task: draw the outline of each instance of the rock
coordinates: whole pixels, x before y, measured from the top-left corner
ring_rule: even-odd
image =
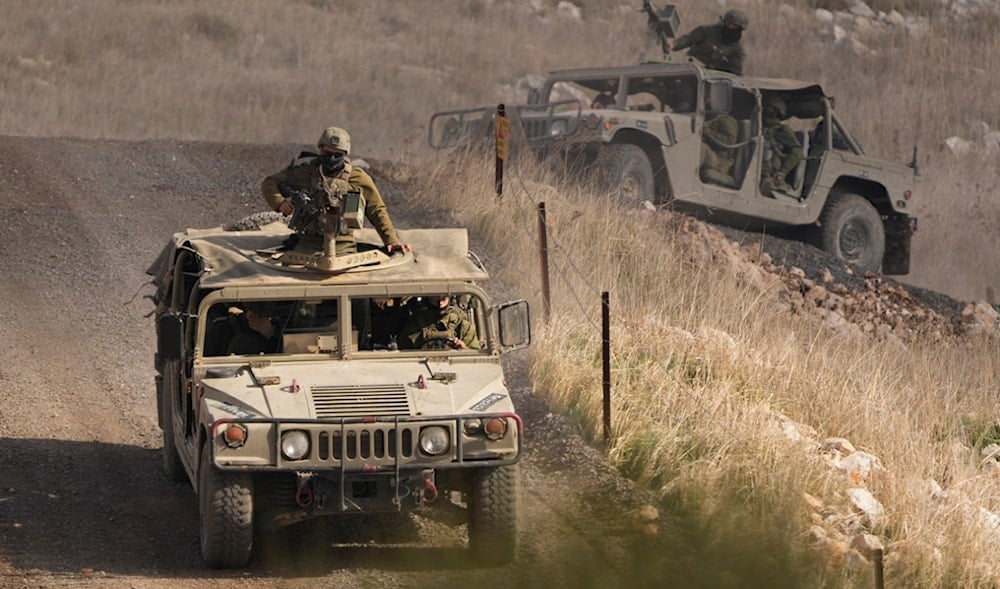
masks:
[[[817,8],[814,12],[814,16],[817,21],[822,24],[832,24],[834,19],[834,15],[831,11],[821,8]]]
[[[850,549],[845,553],[844,560],[844,566],[852,570],[861,570],[870,566],[870,564],[866,558],[858,551],[854,549]]]
[[[887,23],[893,26],[902,27],[906,25],[906,20],[904,16],[898,11],[894,9],[887,14],[886,21]]]
[[[864,2],[859,0],[859,1],[849,8],[849,12],[854,15],[868,19],[874,18],[877,14]]]
[[[645,504],[638,507],[632,515],[636,522],[644,524],[655,521],[659,518],[659,512],[653,505]]]
[[[973,142],[957,136],[953,136],[943,140],[942,149],[946,150],[952,154],[958,156],[965,156],[972,152]]]
[[[991,459],[994,461],[996,461],[1000,452],[1000,445],[992,443],[984,447],[981,451],[981,456],[985,459]]]
[[[818,544],[827,542],[828,540],[827,536],[823,527],[819,525],[813,525],[806,531],[806,539],[809,544]]]
[[[855,487],[847,489],[847,494],[851,502],[861,513],[866,519],[868,524],[871,525],[884,517],[885,511],[882,505],[867,489]]]
[[[880,463],[877,457],[865,452],[858,451],[853,453],[840,461],[840,469],[844,472],[851,484],[856,485],[860,485],[869,481],[873,474],[883,473],[885,469]]]
[[[558,4],[556,10],[556,14],[561,17],[577,20],[582,20],[581,8],[569,1],[562,0]]]
[[[967,118],[965,122],[968,138],[977,141],[981,141],[990,130],[989,124],[982,120],[977,119]]]
[[[824,440],[821,447],[825,450],[835,450],[844,455],[848,455],[853,454],[856,450],[854,446],[847,439],[839,437],[832,437]]]
[[[857,535],[852,539],[851,546],[854,550],[856,550],[867,558],[871,558],[872,554],[877,550],[883,550],[883,545],[878,537],[867,533]]]

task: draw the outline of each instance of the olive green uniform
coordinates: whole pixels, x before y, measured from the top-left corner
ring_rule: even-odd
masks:
[[[746,54],[740,41],[728,43],[723,39],[724,23],[699,26],[687,34],[676,39],[673,44],[673,51],[688,49],[688,56],[697,59],[709,68],[742,75]]]
[[[802,146],[791,129],[786,125],[776,120],[764,120],[764,161],[765,181],[770,182],[775,173],[780,173],[787,178],[790,173],[795,169],[804,156]],[[789,191],[793,189],[787,182],[783,185],[772,185],[775,190]]]
[[[385,245],[399,244],[399,240],[389,215],[387,207],[371,176],[363,170],[347,162],[342,172],[334,178],[327,177],[322,173],[318,160],[314,159],[287,168],[264,179],[261,185],[262,195],[272,209],[277,210],[285,199],[279,187],[284,184],[294,189],[307,191],[322,189],[331,194],[343,193],[352,190],[359,190],[365,201],[365,217],[378,233]],[[338,252],[345,248],[352,249],[355,242],[354,233],[347,230],[336,238]]]
[[[474,325],[468,318],[466,312],[452,303],[442,309],[424,302],[415,310],[403,327],[399,343],[400,347],[414,349],[434,346],[434,340],[441,338],[457,338],[463,341],[468,349],[479,349],[480,345]]]

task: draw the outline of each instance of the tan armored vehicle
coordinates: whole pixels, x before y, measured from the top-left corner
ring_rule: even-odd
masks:
[[[467,510],[469,548],[476,557],[491,563],[504,563],[514,557],[517,528],[516,463],[521,453],[522,425],[505,384],[500,354],[529,344],[528,308],[523,300],[495,307],[479,283],[489,275],[468,249],[465,229],[415,230],[399,232],[415,251],[390,255],[377,251],[380,241],[373,229],[358,230],[358,252],[349,264],[303,264],[302,256],[281,247],[292,231],[281,222],[247,231],[191,230],[176,234],[149,270],[157,287],[156,385],[165,472],[175,480],[189,480],[198,494],[202,560],[212,568],[239,568],[250,560],[255,533],[312,518],[345,514],[400,513],[457,505]],[[446,295],[472,330],[461,344],[445,330],[414,331],[410,323]]]
[[[608,192],[630,200],[672,204],[739,227],[808,227],[809,239],[830,253],[865,270],[904,275],[909,272],[910,241],[917,224],[914,216],[915,168],[867,156],[834,112],[832,100],[818,84],[791,80],[744,77],[705,68],[695,60],[671,54],[656,60],[625,67],[606,67],[553,71],[539,88],[530,92],[527,104],[505,108],[515,122],[511,134],[540,158],[553,160],[573,174],[597,178]],[[806,155],[787,178],[790,191],[762,190],[770,152],[762,118],[763,104],[777,96],[786,106],[784,123],[793,129]],[[480,142],[491,136],[493,106],[435,113],[429,131],[429,145],[438,148]],[[732,142],[718,142],[704,133],[713,120],[724,115],[735,120]],[[703,143],[728,162],[724,174],[705,165]]]

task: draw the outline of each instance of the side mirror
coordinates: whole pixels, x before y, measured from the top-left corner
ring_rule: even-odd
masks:
[[[732,105],[732,84],[730,80],[721,78],[720,79],[706,80],[705,85],[706,94],[705,99],[706,112],[709,114],[724,114],[730,112]]]
[[[158,320],[158,339],[157,343],[158,347],[158,357],[162,360],[179,360],[183,358],[184,338],[184,320],[180,315],[172,313],[163,313]]]
[[[526,347],[530,342],[530,318],[528,302],[524,300],[519,300],[506,303],[500,306],[498,310],[499,334],[501,347],[506,351]]]
[[[536,88],[530,88],[527,95],[527,104],[537,104],[540,99],[540,91]]]

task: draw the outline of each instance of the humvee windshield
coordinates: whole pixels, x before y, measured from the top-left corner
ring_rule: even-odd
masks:
[[[377,296],[338,297],[296,300],[242,301],[218,301],[209,308],[203,346],[203,356],[306,354],[332,353],[341,350],[341,318],[350,324],[350,350],[357,352],[418,349],[456,349],[449,338],[457,336],[439,317],[443,309],[448,308],[452,322],[458,317],[468,321],[474,341],[465,342],[465,349],[478,349],[485,319],[485,303],[472,293],[430,294],[423,293],[410,296],[381,297]]]

